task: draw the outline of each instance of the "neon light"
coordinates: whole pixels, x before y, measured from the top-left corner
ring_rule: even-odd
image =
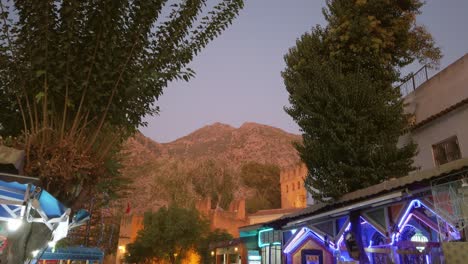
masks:
[[[305,227],[303,227],[294,237],[287,245],[283,251],[286,255],[290,253],[295,251],[294,250],[307,239],[311,236],[318,238],[319,242],[324,242],[322,238],[321,238],[314,232],[310,229]]]
[[[336,245],[336,250],[339,250],[340,245],[342,242],[344,238],[344,234],[350,230],[351,224],[352,223],[348,223],[348,224],[344,231],[341,235]]]
[[[284,253],[288,254],[293,249],[297,246],[298,243],[306,232],[306,229],[308,228],[303,227],[305,228],[301,228],[297,234],[295,234],[295,235],[292,240],[291,240],[283,251]]]
[[[271,244],[269,243],[263,243],[261,240],[261,234],[265,232],[273,231],[275,229],[271,228],[267,228],[269,229],[264,229],[259,231],[258,236],[258,246],[261,247],[269,246]]]
[[[261,260],[261,256],[257,256],[252,255],[248,256],[248,260]]]
[[[264,229],[259,231],[258,236],[258,245],[260,248],[272,245],[281,245],[281,243],[280,241],[276,241],[271,243],[264,243],[261,238],[261,234],[267,232],[276,231],[272,228],[267,228],[269,229]]]
[[[297,229],[294,229],[290,230],[293,236],[297,231]]]
[[[407,208],[401,218],[397,226],[398,230],[397,234],[392,234],[392,240],[391,244],[393,245],[395,241],[399,238],[399,236],[403,230],[404,227],[406,226],[410,219],[413,215],[413,214],[409,212],[414,208],[419,208],[422,206],[426,208],[428,210],[434,215],[445,222],[449,225],[456,230],[456,228],[454,228],[452,224],[447,221],[441,216],[424,203],[417,199],[415,199],[410,202]],[[429,226],[426,222],[425,224]]]

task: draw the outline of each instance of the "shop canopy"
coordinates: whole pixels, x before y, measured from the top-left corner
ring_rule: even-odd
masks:
[[[104,257],[104,253],[100,249],[96,248],[78,247],[70,247],[66,248],[58,248],[53,252],[49,247],[40,258],[40,260],[71,260],[92,261],[97,261],[100,263],[102,263]]]
[[[34,178],[9,174],[5,173],[0,173],[0,221],[7,221],[9,224],[15,221],[24,220],[28,222],[33,222],[44,223],[50,230],[54,232],[54,240],[57,241],[67,235],[70,210],[64,206],[48,192],[36,185],[38,180]]]

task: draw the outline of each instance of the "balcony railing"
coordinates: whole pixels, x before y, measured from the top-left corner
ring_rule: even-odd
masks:
[[[429,79],[428,76],[428,67],[429,66],[425,65],[423,67],[418,70],[418,71],[411,75],[403,82],[396,88],[400,89],[400,91],[403,98],[415,90],[421,85]]]

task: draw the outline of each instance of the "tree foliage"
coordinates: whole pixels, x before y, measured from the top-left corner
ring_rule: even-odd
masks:
[[[67,206],[75,207],[91,196],[99,197],[102,190],[110,197],[120,193],[122,180],[114,165],[119,159],[120,144],[140,126],[144,126],[143,116],[158,113],[158,107],[154,103],[162,94],[168,83],[175,80],[189,80],[195,73],[187,66],[204,47],[230,25],[243,6],[243,0],[220,0],[209,6],[206,0],[182,0],[178,1],[156,0],[107,0],[101,1],[17,0],[7,1],[1,0],[0,5],[0,112],[0,135],[17,136],[17,146],[26,150],[25,174],[41,178],[41,185]],[[23,247],[18,247],[17,255],[24,254],[20,252]]]
[[[373,73],[381,72],[376,77],[393,80],[399,77],[399,70],[403,67],[410,64],[416,60],[420,63],[432,66],[437,66],[441,56],[440,48],[436,47],[431,35],[424,26],[416,23],[416,17],[420,12],[423,2],[419,0],[409,0],[391,1],[379,0],[375,1],[365,0],[327,0],[327,8],[323,10],[325,18],[328,23],[325,34],[323,35],[329,57],[336,59],[346,71],[352,71],[357,66],[369,70],[376,68]]]
[[[170,206],[160,208],[156,213],[146,213],[144,217],[144,227],[139,233],[134,243],[128,245],[126,260],[132,263],[145,263],[152,260],[166,260],[176,264],[176,259],[183,259],[188,251],[196,246],[209,232],[209,223],[194,209],[185,209]]]
[[[155,190],[154,194],[157,199],[177,207],[184,208],[189,208],[195,206],[195,202],[197,198],[197,195],[193,187],[190,183],[190,171],[188,164],[178,161],[163,161],[156,164],[149,164],[154,177],[154,185],[153,189]]]
[[[203,198],[209,198],[213,208],[219,208],[228,209],[230,204],[234,198],[234,192],[237,188],[235,181],[235,172],[230,169],[227,165],[220,161],[210,160],[206,160],[197,165],[190,173],[193,186],[196,193]]]
[[[165,86],[173,80],[189,80],[195,73],[186,66],[209,42],[220,34],[232,21],[244,4],[242,0],[221,0],[209,11],[204,0],[185,0],[170,4],[164,0],[136,1],[121,0],[91,1],[32,1],[1,1],[0,23],[2,30],[0,37],[0,72],[1,94],[9,98],[2,107],[0,116],[7,115],[15,118],[1,120],[2,133],[11,133],[14,127],[18,136],[22,132],[24,146],[28,156],[26,171],[29,175],[41,177],[44,186],[62,200],[71,203],[76,199],[76,194],[90,186],[92,177],[102,175],[95,172],[109,157],[108,153],[139,126],[144,125],[143,116],[158,113],[158,107],[152,103],[160,97]]]
[[[201,257],[201,263],[211,263],[213,258],[213,256],[211,256],[211,252],[209,247],[211,243],[213,243],[232,240],[233,239],[232,235],[227,232],[224,230],[218,229],[214,229],[216,230],[211,231],[205,236],[202,237],[200,242],[198,243],[197,250]]]
[[[423,27],[414,23],[422,3],[416,0],[400,1],[333,0],[328,2],[324,12],[328,25],[324,28],[317,26],[309,33],[304,34],[289,51],[285,58],[287,67],[282,74],[289,96],[291,106],[285,109],[289,113],[303,130],[303,144],[296,147],[309,170],[305,185],[315,199],[336,198],[346,193],[375,184],[392,177],[405,176],[412,168],[412,159],[416,150],[415,144],[411,143],[401,147],[397,147],[398,140],[408,127],[408,119],[403,110],[403,102],[400,92],[391,85],[399,81],[401,68],[415,61],[437,63],[440,56],[440,50],[435,46],[431,36]]]
[[[255,195],[246,201],[246,209],[250,214],[259,210],[266,209],[281,208],[280,172],[278,165],[268,164],[262,164],[255,162],[250,162],[243,165],[240,173],[241,179],[245,186],[249,187],[255,191]]]

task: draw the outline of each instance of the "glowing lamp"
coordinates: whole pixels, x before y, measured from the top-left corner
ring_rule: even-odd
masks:
[[[9,219],[7,225],[9,231],[15,231],[19,229],[19,228],[22,224],[22,220],[20,219]]]
[[[416,234],[415,234],[411,237],[411,241],[414,242],[420,242],[424,243],[428,242],[428,238],[425,236],[419,231],[417,231]],[[416,249],[421,252],[426,248],[423,246],[417,246]]]
[[[119,245],[118,248],[121,253],[125,253],[126,249],[126,247],[122,245]]]
[[[31,253],[34,258],[37,257],[37,256],[39,252],[39,250],[35,250],[31,252]]]

